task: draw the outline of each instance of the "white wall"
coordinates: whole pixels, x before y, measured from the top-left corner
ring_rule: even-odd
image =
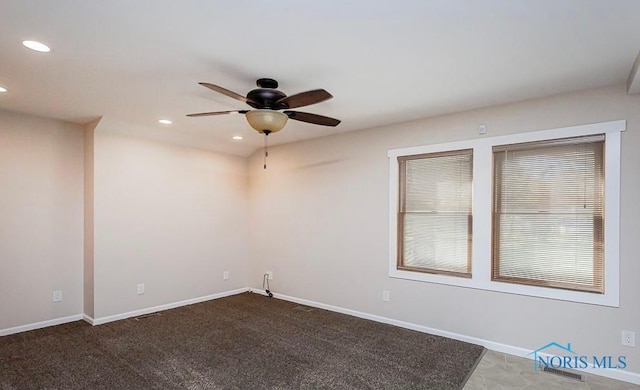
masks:
[[[210,295],[248,286],[248,224],[246,159],[218,154],[193,148],[120,135],[101,121],[94,136],[94,318],[99,319],[109,316]],[[142,295],[137,295],[135,286],[144,282],[146,292]],[[230,272],[230,279],[224,282],[222,277],[225,270]]]
[[[0,330],[33,323],[75,315],[82,313],[83,267],[83,128],[77,125],[0,110]],[[52,290],[63,290],[63,302],[52,303]]]
[[[628,357],[629,371],[640,373],[640,349],[620,346],[620,333],[623,328],[640,333],[639,279],[640,193],[640,96],[627,96],[623,85],[605,88],[471,111],[274,147],[270,151],[269,170],[262,170],[261,152],[256,152],[249,161],[251,217],[251,263],[250,286],[261,288],[263,271],[274,271],[271,290],[279,293],[482,339],[532,350],[552,341],[570,342],[580,354],[624,355]],[[621,258],[621,280],[620,309],[388,278],[388,149],[476,138],[479,124],[487,124],[491,136],[607,121],[627,119],[627,131],[622,135]],[[382,302],[382,289],[391,291],[391,302]]]
[[[96,319],[207,296],[246,287],[248,283],[248,183],[246,159],[218,154],[203,150],[119,135],[109,129],[113,122],[98,120],[83,126],[0,110],[0,333],[10,333],[67,317],[77,318],[82,313]],[[63,290],[63,302],[52,303],[52,291]],[[136,295],[137,283],[145,283],[145,295]],[[230,280],[222,281],[223,271],[229,271]]]

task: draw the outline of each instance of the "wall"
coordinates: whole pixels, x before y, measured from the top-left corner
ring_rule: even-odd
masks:
[[[116,134],[109,123],[102,120],[94,135],[94,319],[101,318],[246,287],[248,260],[247,230],[248,226],[246,159],[218,154],[202,150]],[[145,283],[145,293],[137,296],[136,287],[140,283]],[[225,270],[230,272],[230,280],[223,281],[222,277]]]
[[[82,313],[83,287],[83,128],[77,125],[0,110],[0,330],[75,315]],[[63,302],[52,303],[52,290],[63,290]]]
[[[83,126],[0,110],[0,268],[0,335],[79,318],[82,313],[93,320],[247,287],[248,227],[246,159],[218,154],[203,150],[119,135],[109,130],[113,122],[98,120]],[[52,291],[63,290],[63,302],[52,303]],[[137,283],[145,283],[146,290],[143,295],[136,295]],[[229,271],[230,280],[223,280],[223,271]]]
[[[636,300],[640,295],[638,248],[640,233],[640,204],[637,200],[640,189],[640,152],[640,96],[627,96],[623,85],[610,87],[477,110],[273,147],[270,151],[269,169],[263,170],[259,150],[249,160],[251,219],[251,287],[262,288],[262,274],[267,270],[275,273],[270,287],[274,292],[530,350],[535,349],[551,341],[568,342],[581,354],[624,355],[628,357],[628,371],[640,373],[640,349],[620,346],[620,333],[623,328],[640,332],[640,311]],[[613,308],[388,278],[388,149],[476,138],[479,124],[487,124],[491,136],[607,121],[627,119],[627,131],[622,135],[621,256],[621,279],[620,308]],[[382,289],[391,291],[391,302],[382,302]]]

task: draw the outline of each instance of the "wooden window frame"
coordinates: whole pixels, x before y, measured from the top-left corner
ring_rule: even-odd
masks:
[[[406,211],[406,161],[452,156],[465,155],[467,154],[471,156],[470,168],[473,173],[473,149],[464,149],[447,151],[414,155],[403,156],[397,157],[399,172],[399,188],[397,222],[397,257],[396,266],[398,270],[453,276],[465,278],[472,278],[472,245],[473,213],[471,209],[467,214],[467,272],[459,272],[435,269],[426,267],[420,267],[404,265],[404,231]]]
[[[603,222],[604,212],[600,215],[594,215],[594,235],[593,239],[594,253],[593,264],[594,274],[594,280],[601,280],[601,285],[588,286],[571,283],[520,277],[506,276],[500,274],[500,256],[498,248],[501,241],[500,232],[501,198],[497,192],[497,188],[502,188],[502,176],[496,174],[496,154],[508,151],[531,150],[564,145],[594,143],[600,143],[600,151],[597,156],[601,159],[600,164],[604,166],[604,154],[605,134],[548,140],[515,144],[499,145],[493,146],[493,166],[492,201],[492,243],[491,280],[499,282],[513,283],[543,287],[563,289],[601,294],[605,294],[604,276],[604,238],[598,233],[603,233]],[[605,202],[604,195],[600,195],[599,200],[603,211]],[[603,167],[602,174],[603,179],[602,188],[604,188],[606,180]],[[547,215],[558,215],[553,212]]]

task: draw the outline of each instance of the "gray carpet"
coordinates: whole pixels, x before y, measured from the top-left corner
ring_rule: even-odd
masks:
[[[166,311],[140,320],[130,319],[93,327],[81,321],[0,338],[0,390],[40,389],[460,389],[485,350],[479,346],[348,316],[249,293],[245,293],[225,298]]]

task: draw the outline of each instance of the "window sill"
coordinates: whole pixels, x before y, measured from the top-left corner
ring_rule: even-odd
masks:
[[[573,291],[553,288],[522,285],[488,280],[481,280],[476,277],[468,278],[464,278],[452,276],[428,274],[393,269],[389,271],[389,276],[393,278],[424,282],[459,287],[534,297],[551,299],[604,306],[613,307],[619,307],[618,297],[613,294],[600,294],[589,292]]]

